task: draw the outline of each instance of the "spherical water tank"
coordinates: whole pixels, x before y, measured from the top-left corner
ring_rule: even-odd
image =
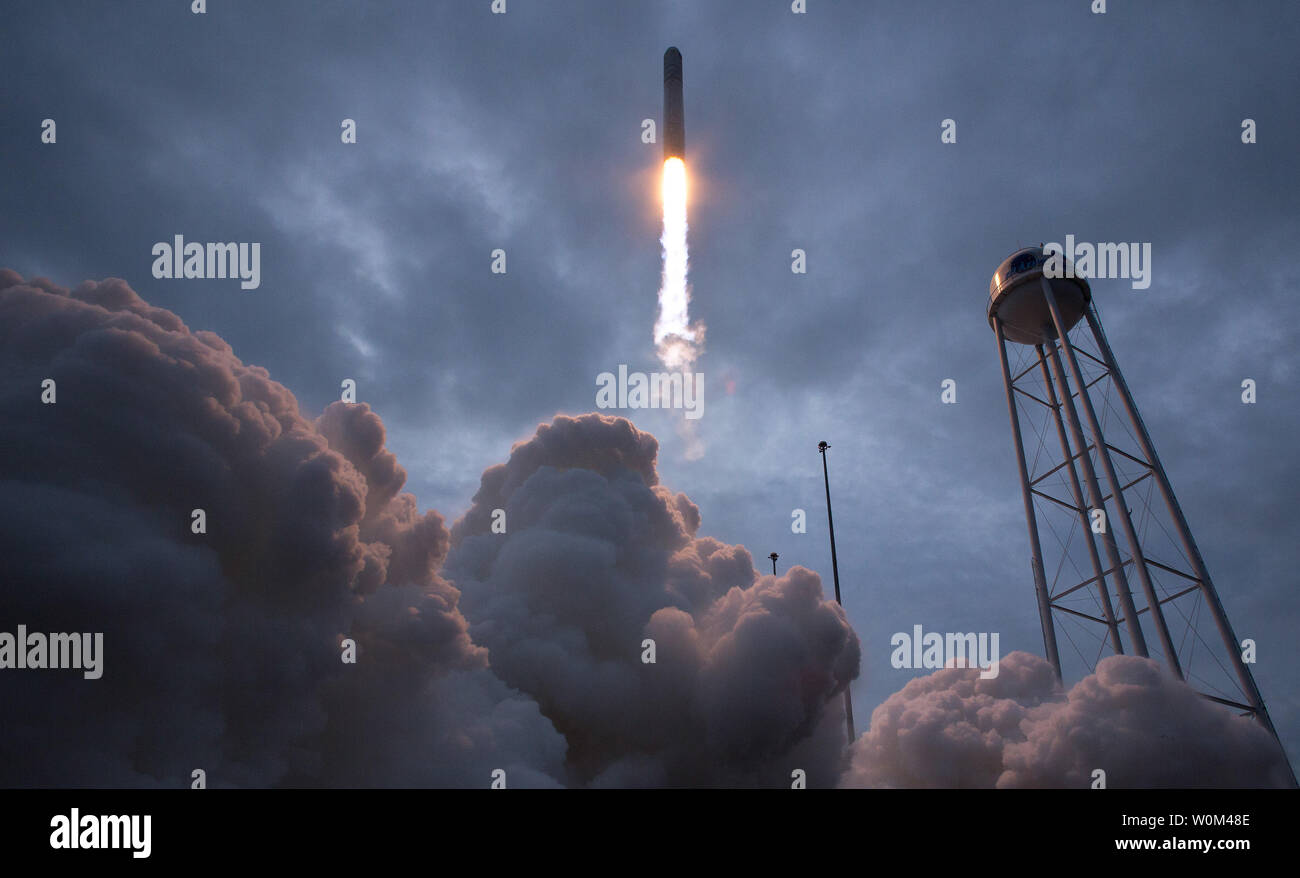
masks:
[[[994,317],[1000,318],[1006,339],[1017,343],[1035,345],[1054,340],[1057,335],[1042,287],[1043,267],[1048,258],[1041,245],[1018,249],[1001,263],[990,281],[989,324],[994,327]],[[1087,279],[1075,277],[1057,277],[1048,279],[1067,331],[1082,318],[1092,297]],[[1073,274],[1072,266],[1064,256],[1060,256],[1063,268],[1058,274]]]

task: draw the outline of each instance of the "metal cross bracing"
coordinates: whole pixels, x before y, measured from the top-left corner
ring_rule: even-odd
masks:
[[[1206,698],[1255,717],[1276,737],[1276,733],[1186,521],[1105,336],[1095,306],[1088,304],[1084,322],[1037,345],[1007,343],[1000,320],[995,320],[1031,543],[1032,563],[1047,656],[1063,679],[1074,679],[1092,671],[1109,654],[1137,654],[1157,659]],[[1049,284],[1042,286],[1057,329],[1064,327]]]

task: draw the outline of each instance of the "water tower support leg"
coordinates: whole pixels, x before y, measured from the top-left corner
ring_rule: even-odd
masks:
[[[1222,638],[1238,679],[1258,719],[1277,738],[1277,733],[1266,711],[1262,697],[1249,670],[1241,660],[1239,642],[1227,617],[1183,513],[1122,375],[1096,316],[1090,307],[1086,315],[1091,330],[1111,374],[1140,446],[1154,472],[1157,484],[1195,574],[1200,581],[1202,592]]]
[[[1087,511],[1084,505],[1084,495],[1065,429],[1057,396],[1048,370],[1043,345],[1036,345],[1039,361],[1039,365],[1054,419],[1059,443],[1067,471],[1075,505],[1078,509],[1106,623],[1113,652],[1117,654],[1123,654],[1123,647],[1109,594],[1107,581],[1099,556]],[[1080,455],[1086,454],[1086,450],[1081,450]]]
[[[1048,346],[1049,361],[1059,389],[1063,410],[1068,422],[1079,456],[1079,461],[1084,473],[1091,508],[1104,508],[1100,487],[1092,460],[1087,450],[1087,445],[1056,344]],[[1101,536],[1113,574],[1118,585],[1117,593],[1134,654],[1144,657],[1149,656],[1148,649],[1129,585],[1112,531],[1108,527]],[[1091,533],[1091,519],[1088,529]]]
[[[1131,556],[1161,643],[1167,666],[1179,679],[1183,678],[1180,663],[1149,572],[1139,539],[1129,513],[1122,489],[1122,483],[1118,478],[1076,356],[1054,295],[1046,278],[1040,280],[1072,378],[1079,389],[1079,399],[1090,428],[1104,474],[1110,487],[1115,510],[1129,546]],[[1105,530],[1111,530],[1108,521]]]
[[[1051,665],[1059,682],[1061,678],[1060,661],[1051,610],[1051,604],[1042,563],[1042,555],[1036,519],[1009,365],[1006,350],[1006,343],[1001,321],[995,317],[994,321],[1000,353],[1002,370],[1021,484],[1026,519],[1032,553],[1031,562],[1047,660]]]

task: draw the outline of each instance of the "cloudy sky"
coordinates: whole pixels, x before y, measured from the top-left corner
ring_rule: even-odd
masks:
[[[660,117],[662,51],[675,44],[684,54],[693,316],[707,324],[702,459],[688,460],[673,412],[620,412],[659,438],[658,479],[699,506],[702,535],[816,570],[830,583],[818,440],[828,440],[844,606],[862,644],[862,674],[852,687],[859,721],[914,674],[888,665],[893,631],[1000,631],[1003,652],[1043,650],[997,352],[985,315],[989,275],[1021,244],[1063,240],[1151,242],[1151,288],[1098,280],[1093,290],[1109,336],[1238,634],[1258,642],[1257,680],[1293,761],[1300,752],[1296,571],[1300,559],[1297,312],[1290,264],[1300,229],[1294,102],[1300,10],[1292,3],[1117,3],[1095,16],[1088,1],[858,4],[811,0],[804,16],[780,2],[581,3],[509,0],[506,15],[491,15],[488,0],[450,3],[214,2],[203,16],[177,1],[145,5],[24,4],[6,13],[0,148],[0,266],[70,288],[86,279],[123,278],[143,299],[220,338],[293,392],[307,417],[320,416],[348,377],[381,420],[419,506],[454,521],[469,510],[483,472],[557,414],[592,411],[599,372],[654,369],[661,145],[641,142],[641,120]],[[233,280],[155,280],[151,247],[178,234],[190,241],[260,241],[261,288],[243,291]],[[940,404],[940,383],[955,378],[958,404]],[[790,272],[792,249],[807,251],[807,274]],[[791,533],[793,509],[808,511],[808,533]],[[941,120],[956,120],[957,143],[940,143]],[[40,143],[43,119],[57,121],[57,144]],[[1244,378],[1258,382],[1258,403],[1241,404]],[[340,121],[355,119],[357,143],[340,142]],[[506,274],[490,272],[493,249],[507,251]],[[1258,143],[1241,143],[1245,118],[1257,121]]]

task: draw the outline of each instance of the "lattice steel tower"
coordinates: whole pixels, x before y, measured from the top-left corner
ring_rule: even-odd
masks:
[[[1090,673],[1103,655],[1123,653],[1154,657],[1205,697],[1253,716],[1278,738],[1206,567],[1103,331],[1086,279],[1044,276],[1045,253],[1041,246],[1019,249],[1000,264],[991,281],[988,320],[997,337],[1031,547],[1033,574],[1047,657],[1061,677],[1073,677],[1080,664]],[[1067,642],[1065,675],[1057,635]],[[1052,551],[1045,560],[1042,542]]]

